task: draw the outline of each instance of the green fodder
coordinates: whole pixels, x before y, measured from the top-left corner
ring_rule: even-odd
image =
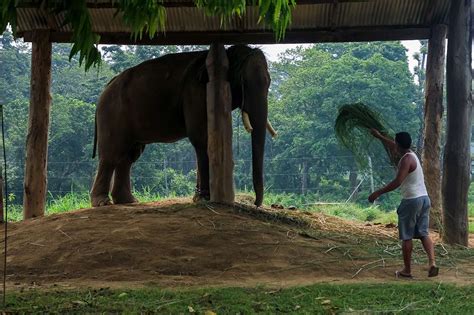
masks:
[[[376,129],[383,135],[387,136],[393,133],[386,125],[386,124],[380,115],[362,103],[357,103],[353,104],[347,104],[340,107],[339,112],[334,125],[335,133],[337,138],[342,145],[352,151],[355,156],[357,163],[363,167],[367,167],[367,157],[369,153],[370,144],[374,138],[373,137],[370,132],[371,129]],[[396,166],[397,163],[395,154],[386,146],[382,142],[391,162]]]

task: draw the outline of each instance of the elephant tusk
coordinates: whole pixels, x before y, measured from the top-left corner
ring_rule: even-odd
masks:
[[[253,129],[250,122],[248,114],[244,111],[242,111],[242,118],[244,126],[247,132],[251,133],[253,130]]]
[[[269,120],[267,120],[266,128],[273,138],[277,136],[277,133],[272,126]]]

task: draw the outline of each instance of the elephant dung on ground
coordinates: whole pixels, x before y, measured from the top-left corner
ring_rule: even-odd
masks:
[[[206,89],[208,78],[205,62],[208,51],[199,51],[171,54],[144,62],[123,72],[110,81],[100,97],[96,112],[96,131],[94,143],[94,157],[97,145],[99,160],[98,169],[91,192],[91,202],[94,207],[110,204],[109,191],[115,204],[132,203],[137,201],[131,193],[130,177],[132,164],[138,159],[147,144],[156,142],[169,143],[188,137],[196,152],[198,168],[197,194],[201,198],[209,198],[209,160],[207,152],[207,122]],[[252,150],[253,182],[256,198],[255,205],[260,206],[263,200],[263,163],[266,127],[274,135],[271,126],[267,121],[267,100],[270,78],[265,57],[261,50],[238,44],[227,49],[227,54],[229,61],[229,80],[232,96],[232,109],[241,108],[246,129],[251,132]]]

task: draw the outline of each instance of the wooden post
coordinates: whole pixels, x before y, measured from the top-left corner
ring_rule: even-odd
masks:
[[[440,229],[442,220],[441,176],[440,145],[442,123],[443,105],[444,69],[445,61],[445,54],[447,27],[446,25],[437,25],[432,28],[432,33],[428,45],[428,52],[425,87],[424,129],[424,133],[422,156],[422,161],[426,187],[431,201],[430,220],[430,227]]]
[[[25,168],[23,213],[24,219],[41,216],[44,216],[47,184],[47,153],[49,122],[51,99],[50,93],[51,77],[51,55],[52,45],[49,39],[49,31],[36,31],[32,43],[32,52],[30,96],[29,125],[26,146],[26,163]]]
[[[470,183],[470,150],[471,128],[472,123],[471,116],[471,47],[470,24],[471,0],[452,0],[449,15],[449,27],[446,74],[447,78],[447,122],[443,169],[444,170],[443,183],[444,229],[443,240],[450,244],[468,245],[468,191]]]
[[[210,197],[212,202],[234,203],[234,196],[233,169],[234,165],[232,151],[232,121],[231,94],[229,82],[227,80],[227,76],[229,64],[224,46],[221,44],[212,44],[206,59],[206,64],[209,77],[209,81],[207,85],[207,109],[208,131],[208,145],[210,188]]]

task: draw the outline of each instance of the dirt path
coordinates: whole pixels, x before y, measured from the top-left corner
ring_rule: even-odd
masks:
[[[250,286],[261,284],[277,286],[303,285],[318,282],[388,281],[393,280],[393,272],[401,264],[400,251],[395,237],[397,229],[380,226],[367,226],[330,217],[302,212],[277,211],[269,209],[261,211],[225,206],[194,204],[185,198],[154,203],[86,209],[10,224],[7,274],[9,286],[18,288],[27,286],[94,287],[129,287],[153,285],[164,287],[191,286]],[[445,255],[439,257],[443,267],[440,277],[433,279],[426,278],[422,263],[424,258],[420,247],[414,253],[415,264],[414,273],[418,280],[452,282],[464,284],[474,283],[474,259],[472,250],[465,250],[463,258],[452,257],[449,249],[445,254],[440,246],[436,249]]]

